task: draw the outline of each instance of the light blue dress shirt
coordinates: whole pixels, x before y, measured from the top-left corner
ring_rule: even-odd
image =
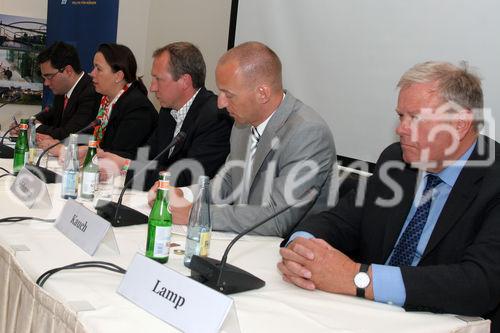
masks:
[[[432,201],[427,221],[425,225],[416,250],[416,254],[411,265],[416,266],[419,262],[424,252],[440,214],[453,187],[465,163],[469,158],[477,143],[474,143],[456,162],[436,174],[443,181],[433,190],[432,197]],[[386,265],[372,264],[372,279],[375,301],[398,305],[401,306],[405,303],[406,297],[406,292],[400,268],[387,265],[393,254],[394,248],[386,262]],[[423,172],[413,203],[399,236],[398,241],[415,213],[422,196],[427,180],[427,172]],[[313,238],[315,235],[302,231],[293,233],[287,244],[298,237]],[[397,242],[393,245],[396,246]]]
[[[456,162],[436,174],[443,181],[433,190],[432,197],[432,201],[427,221],[425,225],[418,243],[415,256],[412,263],[413,267],[419,263],[427,245],[437,221],[451,191],[465,163],[469,158],[477,143],[474,143]],[[373,285],[374,299],[379,302],[384,302],[401,306],[405,303],[406,297],[406,292],[400,268],[387,265],[393,254],[396,242],[390,256],[387,260],[385,265],[372,264]],[[399,236],[398,241],[415,213],[422,196],[427,180],[427,173],[423,171],[422,181],[420,181],[413,203]]]

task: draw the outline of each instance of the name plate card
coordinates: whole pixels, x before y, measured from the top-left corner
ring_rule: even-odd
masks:
[[[240,331],[233,305],[233,300],[229,297],[203,285],[183,275],[140,254],[136,254],[131,263],[117,291],[121,295],[153,315],[184,332],[218,332],[231,321],[234,326],[230,331]],[[230,312],[230,318],[226,318]]]
[[[22,168],[16,177],[14,182],[10,188],[11,192],[25,205],[30,209],[35,208],[52,208],[51,200],[45,183],[26,168]]]
[[[110,223],[74,200],[68,200],[59,216],[55,222],[55,227],[68,238],[71,240],[89,255],[94,256],[98,249],[108,248],[112,253],[119,254],[119,250],[114,236],[113,229]]]

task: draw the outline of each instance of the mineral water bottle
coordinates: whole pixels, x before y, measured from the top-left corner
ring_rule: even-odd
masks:
[[[21,119],[19,127],[20,131],[16,143],[14,153],[13,165],[13,169],[14,175],[17,175],[24,166],[28,161],[29,154],[28,137],[28,119]]]
[[[99,182],[99,167],[97,153],[97,142],[92,138],[89,140],[87,153],[83,165],[82,175],[81,194],[80,192],[82,198],[92,200],[94,197],[97,186]]]
[[[78,134],[71,134],[69,139],[69,143],[66,152],[64,163],[64,168],[62,180],[62,184],[61,197],[65,199],[76,199],[78,194],[78,181],[79,171],[78,148],[77,144],[78,138]]]
[[[209,177],[200,175],[199,180],[200,191],[190,213],[188,226],[184,264],[187,268],[189,266],[193,255],[203,256],[207,256],[209,250],[212,226],[210,216],[210,202],[209,181]]]
[[[29,138],[28,142],[29,152],[29,159],[27,163],[31,164],[35,164],[37,156],[36,155],[36,122],[36,118],[32,115],[29,120]]]
[[[156,199],[150,213],[148,221],[148,232],[146,248],[146,256],[161,263],[165,263],[168,261],[172,226],[172,218],[171,214],[168,210],[168,193],[170,185],[170,173],[166,171],[160,172],[159,183]]]

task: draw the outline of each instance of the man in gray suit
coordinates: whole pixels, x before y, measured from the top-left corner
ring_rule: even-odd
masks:
[[[329,128],[321,117],[313,110],[294,97],[282,88],[281,63],[277,55],[267,46],[257,42],[248,42],[235,47],[224,54],[219,61],[216,70],[216,80],[220,93],[218,99],[218,107],[227,109],[236,122],[232,129],[230,154],[225,165],[210,183],[214,204],[211,208],[213,230],[239,232],[259,222],[308,195],[311,190],[320,192],[307,204],[289,209],[254,231],[255,234],[285,237],[307,213],[324,209],[327,203],[332,167],[335,161],[335,150],[332,135]],[[190,205],[175,195],[170,202],[174,223],[181,224],[187,223]]]

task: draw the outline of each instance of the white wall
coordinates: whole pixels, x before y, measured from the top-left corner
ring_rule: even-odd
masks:
[[[346,0],[240,0],[237,20],[236,43],[248,40],[259,40],[268,44],[276,51],[282,60],[285,85],[297,97],[313,107],[322,114],[332,129],[338,154],[373,162],[387,145],[398,140],[394,132],[397,122],[395,110],[398,91],[395,87],[401,75],[414,64],[428,60],[449,61],[455,63],[464,60],[477,69],[483,80],[483,89],[486,108],[490,108],[494,117],[500,120],[500,57],[500,21],[497,16],[500,11],[500,0]],[[500,135],[496,135],[491,125],[487,134],[498,140]]]
[[[177,41],[188,41],[193,43],[201,49],[207,64],[207,88],[214,90],[215,86],[214,72],[216,63],[221,54],[227,49],[227,43],[231,0],[120,0],[118,21],[117,42],[129,46],[134,53],[138,63],[138,74],[143,77],[144,82],[148,87],[151,81],[150,72],[152,61],[151,55],[154,50],[170,42]],[[47,8],[47,1],[39,0],[0,0],[0,13],[11,15],[46,18]],[[40,107],[14,106],[7,106],[0,110],[0,123],[3,128],[9,124],[11,115],[24,116],[39,112]],[[150,99],[158,108],[159,106],[154,96],[150,94]]]
[[[151,56],[154,50],[171,42],[180,41],[188,41],[198,46],[204,56],[207,67],[207,75],[206,84],[207,88],[216,91],[215,78],[215,68],[218,58],[226,51],[228,35],[231,4],[231,0],[151,0],[146,49],[146,57],[144,62],[145,74],[145,83],[149,84],[151,79],[150,74],[150,69],[152,65],[152,60]],[[150,95],[150,99],[158,106],[155,97]]]
[[[147,57],[146,52],[146,44],[148,33],[148,26],[150,11],[151,0],[120,0],[118,18],[117,39],[117,43],[127,45],[133,52],[136,58],[138,66],[138,75],[141,76],[145,74],[144,61]]]

